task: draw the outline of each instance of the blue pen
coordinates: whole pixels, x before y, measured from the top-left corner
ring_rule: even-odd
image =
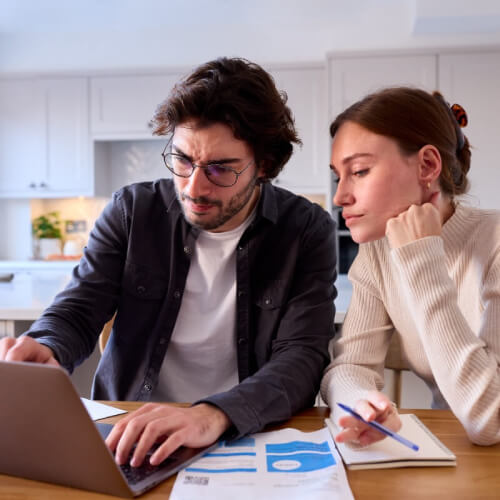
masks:
[[[336,403],[340,408],[349,413],[364,423],[374,428],[380,432],[394,439],[404,445],[415,451],[419,451],[419,446],[396,433],[386,427],[375,421],[367,421],[351,408],[341,403]]]

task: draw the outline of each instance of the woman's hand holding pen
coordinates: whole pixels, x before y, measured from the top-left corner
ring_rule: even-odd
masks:
[[[429,202],[419,205],[412,205],[405,211],[401,213],[396,217],[389,219],[386,224],[386,235],[389,241],[391,248],[398,248],[422,238],[430,236],[439,236],[442,230],[443,220],[440,210],[441,197],[439,190],[430,196]]]
[[[367,421],[376,421],[395,432],[399,431],[402,424],[396,409],[386,395],[377,391],[373,391],[368,394],[367,399],[361,400],[356,403],[354,410]],[[385,435],[350,415],[344,415],[339,418],[338,425],[344,429],[334,438],[338,442],[354,442],[364,446],[368,445],[385,438]]]

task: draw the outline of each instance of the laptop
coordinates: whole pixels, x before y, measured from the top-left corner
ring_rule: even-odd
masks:
[[[67,374],[63,369],[42,364],[0,361],[0,474],[4,474],[79,488],[127,498],[140,495],[175,473],[218,445],[217,443],[203,448],[180,448],[158,466],[150,466],[147,457],[141,467],[133,468],[128,465],[118,466],[102,438],[111,430],[111,425],[94,423],[87,412]]]

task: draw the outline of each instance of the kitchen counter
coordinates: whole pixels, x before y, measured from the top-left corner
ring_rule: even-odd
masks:
[[[0,320],[34,320],[40,316],[43,311],[52,301],[56,294],[64,288],[70,279],[70,271],[66,270],[39,270],[15,272],[12,282],[0,282]]]
[[[0,266],[2,272],[10,271],[15,273],[13,280],[9,282],[0,282],[0,320],[35,320],[52,301],[55,295],[64,288],[70,279],[71,269],[75,266],[75,262],[57,262],[27,263],[10,264],[10,268],[4,261]],[[335,323],[342,323],[350,300],[352,289],[346,275],[339,275],[336,284],[338,291],[338,296],[336,300],[336,308]]]

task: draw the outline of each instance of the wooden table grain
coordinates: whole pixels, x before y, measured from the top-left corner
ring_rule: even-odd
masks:
[[[457,467],[425,467],[394,469],[382,469],[347,471],[349,483],[356,500],[410,500],[425,499],[452,500],[500,499],[500,444],[489,447],[482,447],[471,444],[462,426],[449,410],[401,410],[403,412],[416,414],[442,442],[457,455]],[[0,475],[0,499],[4,500],[102,500],[116,498],[111,496],[13,477]],[[301,412],[283,424],[271,426],[266,430],[273,430],[291,426],[304,431],[314,431],[323,427],[325,418],[330,414],[327,407],[315,407]],[[176,477],[172,477],[139,498],[143,500],[164,500],[168,498]],[[141,403],[131,402],[106,403],[130,411],[137,409]],[[112,423],[118,421],[121,416],[116,416],[101,421]]]

